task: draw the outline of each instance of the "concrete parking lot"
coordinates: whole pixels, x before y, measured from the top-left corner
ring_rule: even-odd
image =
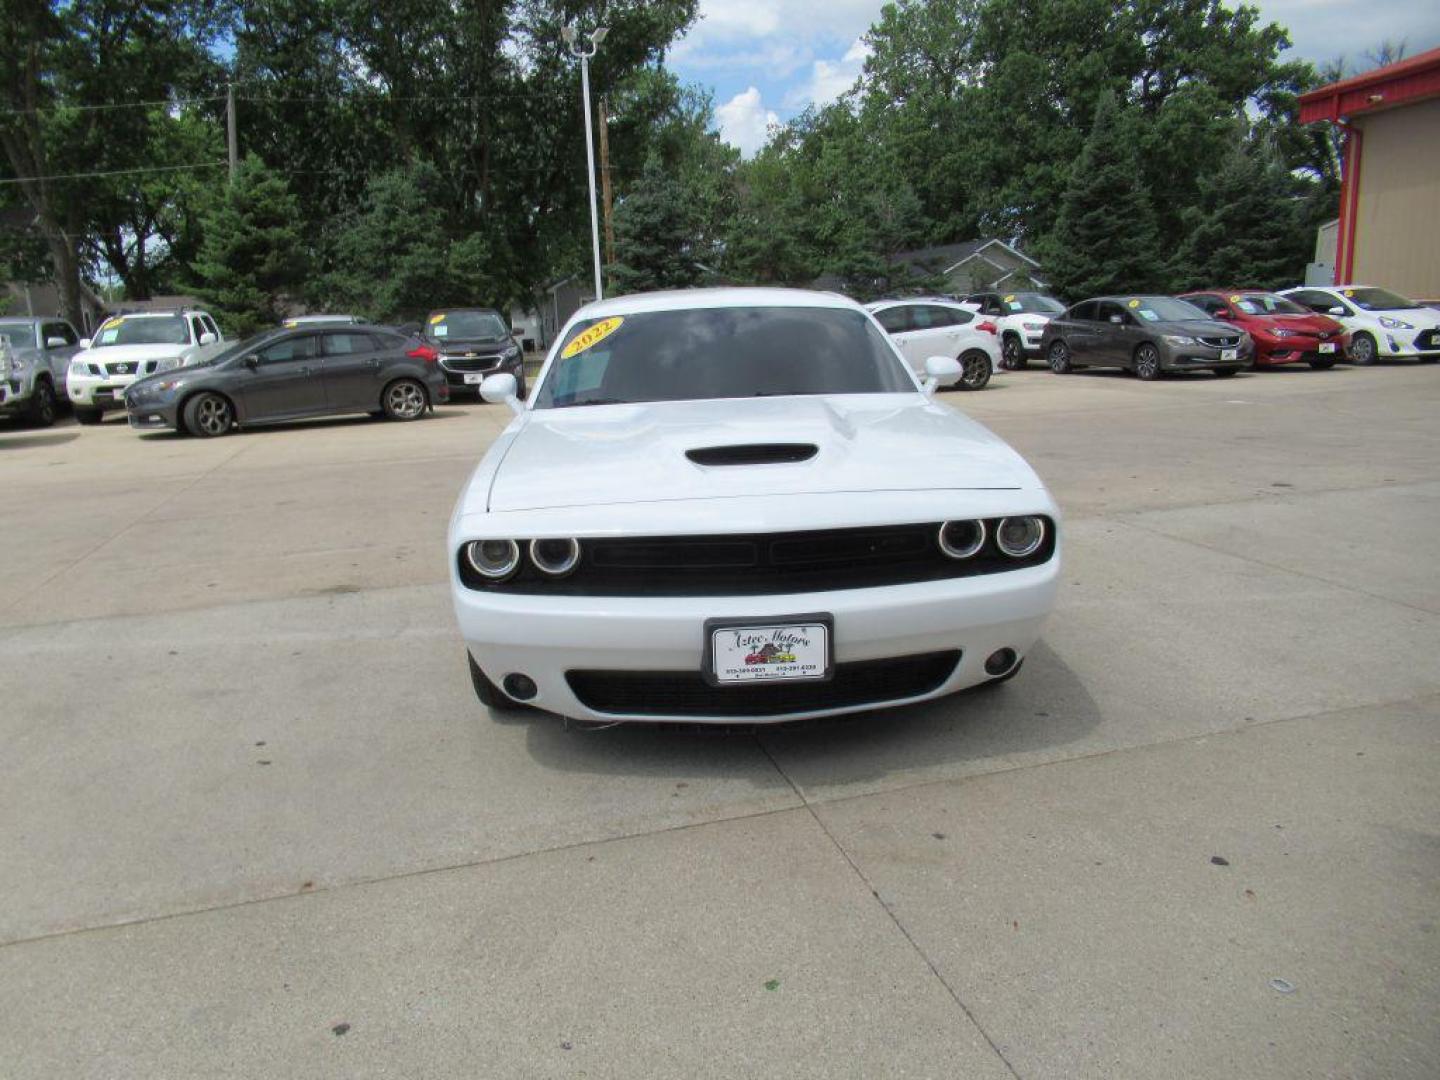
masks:
[[[410,426],[342,419],[202,441],[105,426],[0,431],[0,1077],[43,1077],[1433,1077],[1440,1074],[1440,465],[1440,368],[1392,366],[1140,382],[1120,374],[1001,373],[985,393],[944,396],[1008,438],[1046,478],[1068,516],[1060,610],[1017,681],[925,706],[759,733],[636,728],[575,730],[554,719],[494,722],[474,699],[448,602],[444,527],[458,489],[508,413],[467,403]]]

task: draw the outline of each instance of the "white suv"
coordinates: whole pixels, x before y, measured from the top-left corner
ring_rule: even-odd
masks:
[[[912,369],[923,380],[926,376],[925,360],[933,356],[953,357],[960,362],[963,374],[958,386],[966,390],[984,389],[1000,361],[1000,351],[995,323],[977,317],[975,312],[952,300],[941,298],[915,298],[911,299],[879,301],[866,306],[890,335]]]
[[[1430,362],[1440,358],[1440,310],[1425,306],[1384,289],[1361,285],[1342,285],[1330,287],[1304,287],[1282,290],[1280,294],[1315,312],[1333,317],[1352,335],[1347,358],[1356,365],[1368,365],[1381,358],[1417,357]]]
[[[183,310],[115,315],[100,325],[93,338],[81,341],[82,351],[71,359],[67,379],[67,389],[76,420],[83,424],[100,423],[106,410],[124,409],[124,390],[140,377],[199,362],[225,349],[224,337],[212,318],[205,311]]]
[[[1041,356],[1043,332],[1050,319],[1063,314],[1067,307],[1054,297],[1038,292],[1007,292],[1000,289],[971,294],[961,303],[997,324],[1002,352],[1001,366],[1008,370],[1020,370],[1026,368],[1029,356]]]

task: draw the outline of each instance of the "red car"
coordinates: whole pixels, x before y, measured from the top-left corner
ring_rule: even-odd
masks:
[[[1328,368],[1345,357],[1349,346],[1350,336],[1341,323],[1327,316],[1318,314],[1282,296],[1260,290],[1208,290],[1185,294],[1180,298],[1202,309],[1212,318],[1233,324],[1247,332],[1255,343],[1254,362],[1256,366],[1273,366],[1304,361],[1316,369]]]

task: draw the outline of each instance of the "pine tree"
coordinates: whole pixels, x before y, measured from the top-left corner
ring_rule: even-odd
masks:
[[[698,281],[702,271],[696,260],[694,244],[698,230],[696,215],[680,184],[667,175],[658,157],[653,155],[648,159],[636,184],[614,212],[616,262],[609,267],[608,278],[612,292],[622,294],[656,289],[688,287]]]
[[[1200,203],[1185,214],[1186,234],[1174,261],[1174,280],[1185,288],[1230,287],[1280,288],[1302,278],[1313,231],[1302,229],[1302,209],[1291,176],[1266,145],[1250,140],[1239,139],[1214,172],[1200,180]]]
[[[1164,290],[1168,278],[1166,262],[1159,248],[1159,235],[1151,197],[1145,187],[1133,118],[1108,91],[1099,97],[1090,134],[1068,182],[1055,228],[1044,247],[1043,267],[1057,292],[1076,300],[1103,294]]]
[[[232,336],[244,336],[277,323],[281,316],[281,296],[303,282],[307,263],[299,205],[283,179],[253,155],[241,161],[234,178],[217,202],[202,217],[202,242],[193,269],[196,294],[210,305]]]

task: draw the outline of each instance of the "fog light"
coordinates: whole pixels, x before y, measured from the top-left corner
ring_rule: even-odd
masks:
[[[987,674],[993,676],[1003,675],[1011,669],[1016,663],[1017,655],[1015,651],[1007,647],[997,650],[986,659],[984,667]]]
[[[507,695],[516,700],[523,701],[528,701],[534,698],[538,692],[538,687],[530,677],[521,673],[512,673],[505,676],[502,682],[502,688]]]

